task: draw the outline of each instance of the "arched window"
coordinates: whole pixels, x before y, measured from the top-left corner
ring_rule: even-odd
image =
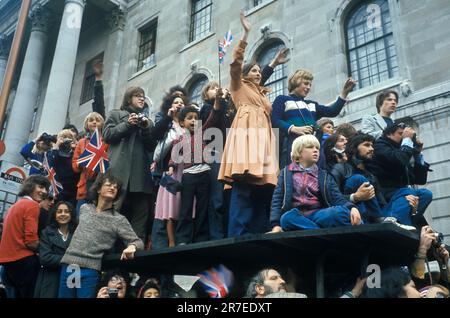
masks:
[[[392,24],[389,9],[388,0],[371,0],[369,1],[364,1],[351,11],[345,24],[348,62],[350,75],[358,82],[358,87],[362,88],[376,84],[395,77],[399,75],[399,69],[397,61],[397,55],[393,35]]]
[[[202,96],[202,91],[204,87],[208,82],[208,78],[204,75],[199,75],[192,81],[192,85],[191,83],[188,88],[188,92],[191,98],[191,102],[196,103],[197,103],[201,108],[203,103]]]
[[[286,64],[279,66],[275,68],[274,73],[265,84],[266,87],[271,87],[272,91],[268,96],[271,102],[278,96],[285,94],[287,90],[287,68]],[[281,48],[285,47],[284,43],[280,41],[276,41],[265,47],[263,49],[259,55],[257,60],[261,67],[262,68],[270,64],[270,63],[275,57],[278,52]]]

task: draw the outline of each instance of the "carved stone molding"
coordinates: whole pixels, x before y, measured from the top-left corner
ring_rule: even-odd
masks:
[[[123,30],[125,26],[125,12],[119,8],[115,8],[110,14],[107,18],[107,20],[109,27],[113,30],[114,30],[118,29]]]
[[[51,16],[50,11],[44,8],[40,5],[38,5],[30,12],[30,17],[32,25],[32,31],[39,31],[46,32],[48,31],[52,21],[51,20]]]

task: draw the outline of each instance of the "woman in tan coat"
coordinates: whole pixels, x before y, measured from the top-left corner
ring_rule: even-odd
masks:
[[[269,220],[270,206],[273,190],[277,183],[278,165],[275,136],[272,130],[271,119],[271,103],[266,95],[269,91],[267,88],[260,86],[261,76],[261,67],[255,63],[243,66],[244,57],[247,40],[251,26],[241,11],[241,22],[244,29],[244,34],[240,42],[234,50],[233,55],[234,60],[230,66],[231,81],[230,90],[233,101],[238,110],[227,138],[218,179],[232,186],[228,232],[228,237],[235,237],[250,233],[263,233],[269,229]]]

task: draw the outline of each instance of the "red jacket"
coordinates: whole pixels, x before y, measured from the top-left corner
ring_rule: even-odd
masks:
[[[33,251],[27,248],[26,244],[27,244],[39,241],[38,232],[38,222],[40,210],[39,204],[35,201],[29,198],[23,198],[10,207],[10,208],[6,215],[4,222],[3,234],[0,243],[0,264],[12,262],[34,255]]]

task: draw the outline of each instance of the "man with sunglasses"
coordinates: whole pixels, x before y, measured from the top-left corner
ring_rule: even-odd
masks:
[[[412,187],[415,185],[425,185],[427,181],[427,174],[429,170],[429,165],[423,159],[422,150],[424,144],[417,139],[415,131],[410,127],[402,123],[389,126],[383,131],[383,135],[374,143],[374,156],[372,162],[368,163],[367,167],[369,171],[376,175],[380,183],[382,192],[387,202],[393,203],[388,209],[390,215],[384,215],[397,218],[399,223],[407,225],[413,225],[412,216],[416,215],[415,221],[416,225],[423,225],[427,223],[423,218],[423,214],[432,200],[432,192],[427,189],[416,189]],[[407,211],[408,204],[410,213],[396,213],[399,211]],[[414,164],[410,163],[414,157]]]

